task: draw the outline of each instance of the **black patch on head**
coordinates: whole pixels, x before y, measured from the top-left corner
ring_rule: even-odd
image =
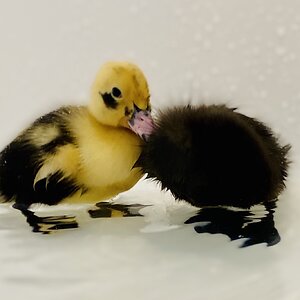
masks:
[[[106,106],[107,107],[112,109],[116,109],[118,105],[118,102],[114,99],[110,93],[103,93],[105,94],[98,93],[101,95],[104,102]]]

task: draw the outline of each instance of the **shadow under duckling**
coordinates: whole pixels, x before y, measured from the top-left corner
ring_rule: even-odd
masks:
[[[261,122],[253,118],[248,117],[224,105],[201,105],[196,107],[190,106],[184,106],[167,109],[159,113],[152,131],[148,136],[136,165],[142,168],[147,177],[160,183],[162,189],[170,190],[176,199],[186,201],[193,205],[201,208],[198,215],[187,221],[187,223],[207,221],[211,223],[203,227],[195,226],[196,232],[225,233],[232,239],[243,238],[253,239],[245,245],[265,242],[269,245],[276,244],[280,239],[279,234],[270,228],[266,231],[265,224],[274,225],[273,216],[276,199],[285,187],[285,183],[289,162],[287,156],[291,145],[281,146],[271,129]],[[249,223],[249,214],[242,213],[237,210],[230,210],[231,206],[246,211],[258,204],[263,204],[267,209],[268,222],[261,222],[261,227]],[[265,236],[256,239],[256,233],[266,232]],[[275,237],[269,242],[270,234]],[[248,226],[254,230],[244,230]],[[233,218],[234,214],[237,218]]]

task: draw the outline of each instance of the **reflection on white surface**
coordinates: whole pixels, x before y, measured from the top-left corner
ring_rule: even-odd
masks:
[[[283,241],[272,247],[258,245],[244,249],[238,248],[240,241],[230,242],[228,237],[221,235],[197,234],[191,225],[183,225],[178,216],[186,217],[192,208],[174,202],[170,195],[161,193],[155,184],[142,182],[121,197],[127,203],[155,204],[147,218],[91,219],[86,211],[89,207],[71,207],[37,208],[39,215],[68,213],[76,216],[80,225],[78,229],[61,231],[54,234],[44,235],[32,233],[21,214],[6,205],[0,206],[0,239],[1,243],[0,268],[1,298],[17,299],[156,299],[300,299],[298,272],[300,266],[298,233],[300,228],[298,198],[300,194],[298,165],[300,141],[300,113],[299,62],[300,2],[293,0],[284,3],[280,0],[250,1],[230,0],[226,1],[216,0],[113,1],[53,0],[42,1],[34,0],[20,1],[2,1],[0,13],[0,100],[1,104],[0,139],[2,148],[27,124],[36,117],[62,104],[84,103],[88,97],[89,87],[100,64],[109,59],[129,59],[140,65],[149,79],[153,105],[157,108],[178,103],[224,103],[239,107],[240,111],[265,121],[280,135],[283,142],[293,144],[291,158],[293,162],[286,190],[282,195],[275,214],[276,226]],[[157,231],[162,227],[173,230]]]
[[[267,299],[297,299],[297,268],[299,242],[295,238],[298,224],[292,218],[283,215],[288,212],[284,209],[279,209],[276,220],[283,240],[276,246],[268,248],[264,245],[258,245],[243,249],[238,248],[240,241],[229,242],[229,238],[222,235],[196,234],[189,224],[176,229],[162,232],[144,233],[140,231],[148,225],[143,218],[90,219],[86,211],[87,207],[61,207],[49,209],[43,207],[36,209],[39,215],[68,213],[76,216],[80,225],[79,229],[67,230],[48,235],[35,234],[30,231],[21,215],[8,207],[1,207],[1,237],[2,245],[1,266],[1,293],[14,296],[16,300],[24,293],[33,295],[29,298],[37,299],[41,297],[48,299],[55,297],[62,299],[89,297],[93,300],[102,295],[115,299],[121,296],[125,298],[162,299],[169,297],[195,299],[203,296],[214,299],[238,299],[242,297],[246,299],[257,296]],[[160,193],[153,184],[142,183],[122,197],[124,202],[146,201],[150,194],[164,211],[173,205],[169,197]],[[287,196],[282,201],[287,201]]]

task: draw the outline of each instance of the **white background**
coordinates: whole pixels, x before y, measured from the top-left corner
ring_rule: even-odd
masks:
[[[0,0],[0,142],[2,148],[36,117],[64,104],[79,104],[88,102],[90,85],[100,65],[107,60],[131,60],[142,68],[148,78],[154,108],[183,103],[224,103],[239,107],[240,111],[265,121],[280,135],[282,143],[291,143],[293,147],[291,158],[293,162],[286,190],[282,195],[276,215],[276,223],[283,242],[271,248],[259,245],[245,249],[238,249],[239,242],[232,242],[220,235],[196,234],[189,225],[165,232],[149,233],[139,232],[146,226],[145,219],[91,220],[82,208],[69,207],[67,211],[78,215],[81,227],[77,230],[45,236],[31,233],[22,216],[7,206],[0,206],[0,299],[188,299],[249,299],[300,300],[299,278],[299,212],[299,172],[298,167],[300,139],[300,2],[296,0],[226,0],[154,0],[150,1],[126,0],[25,0]],[[157,203],[155,214],[168,220],[170,211],[175,207],[170,196],[162,194],[154,184],[142,183],[123,196],[126,201]]]

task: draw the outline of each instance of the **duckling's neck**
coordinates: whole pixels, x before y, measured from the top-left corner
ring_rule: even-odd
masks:
[[[102,121],[100,120],[102,120],[102,116],[101,109],[99,107],[95,107],[95,103],[94,101],[90,101],[87,107],[87,110],[88,114],[100,124],[102,124],[104,125]]]
[[[101,122],[93,112],[93,110],[89,109],[89,106],[87,109],[87,113],[90,120],[94,127],[94,128],[98,128],[102,131],[105,130],[106,132],[117,131],[132,135],[135,136],[137,135],[131,130],[122,126],[115,126]]]

